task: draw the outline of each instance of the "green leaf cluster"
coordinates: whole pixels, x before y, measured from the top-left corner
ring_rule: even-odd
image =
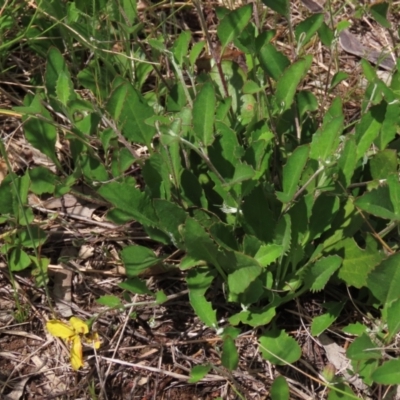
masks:
[[[380,311],[386,344],[399,332],[400,285],[398,245],[384,237],[397,230],[400,219],[399,144],[396,138],[400,122],[399,71],[394,72],[391,85],[383,83],[365,59],[361,62],[368,84],[362,102],[361,117],[348,130],[341,97],[334,90],[348,76],[340,70],[326,82],[326,94],[334,97],[323,113],[320,98],[304,88],[315,60],[305,49],[318,35],[324,46],[331,46],[336,33],[325,24],[323,14],[315,14],[295,26],[292,39],[298,52],[292,60],[273,43],[274,31],[260,32],[252,20],[251,4],[232,10],[220,8],[217,33],[223,52],[232,42],[245,57],[247,68],[216,56],[208,72],[195,70],[204,42],[192,44],[189,32],[180,32],[172,45],[162,37],[149,37],[144,46],[141,40],[142,26],[137,17],[136,2],[122,1],[124,11],[104,1],[59,3],[45,0],[46,15],[53,15],[59,24],[52,25],[41,16],[35,29],[60,34],[65,42],[49,38],[46,52],[33,38],[30,45],[45,60],[44,89],[25,97],[23,106],[13,109],[22,115],[24,134],[28,142],[52,160],[53,170],[38,166],[18,176],[11,172],[0,184],[0,219],[11,226],[0,251],[7,255],[12,272],[38,265],[45,272],[48,261],[29,251],[45,244],[46,234],[34,222],[34,213],[28,202],[28,194],[60,196],[70,191],[76,182],[82,181],[110,206],[105,217],[117,224],[139,223],[150,239],[184,254],[177,268],[185,271],[190,303],[203,324],[217,330],[221,329],[211,293],[219,293],[230,306],[229,327],[223,327],[222,366],[232,371],[239,363],[235,342],[241,326],[267,327],[259,337],[261,356],[278,366],[299,360],[301,351],[294,338],[274,324],[278,307],[302,295],[347,285],[368,294],[368,305]],[[366,333],[361,333],[347,351],[354,371],[363,376],[365,383],[400,384],[400,377],[394,372],[397,360],[385,361],[377,345]],[[120,287],[130,292],[152,294],[139,276],[154,266],[171,267],[164,257],[139,244],[124,247],[120,253],[128,278]],[[316,336],[328,329],[346,307],[346,301],[325,302],[326,313],[313,319],[310,332]],[[369,11],[382,26],[388,25],[386,2],[371,6]],[[289,19],[289,1],[263,1],[266,7]],[[77,43],[94,54],[87,64],[82,63],[84,55],[77,51],[67,57],[63,48]],[[110,38],[118,33],[127,45],[126,52],[111,52]],[[287,382],[276,379],[272,392],[276,398],[287,396]],[[71,157],[69,166],[62,162],[57,142],[68,147]],[[208,366],[192,370],[192,382],[198,381],[210,370]],[[110,36],[94,27],[108,14]],[[102,297],[100,304],[122,308],[117,298]],[[167,80],[159,65],[162,58],[172,68]],[[129,170],[136,164],[143,180],[140,186]],[[165,301],[165,295],[157,293],[157,301]],[[145,149],[145,157],[136,151],[139,146]],[[66,128],[59,120],[68,121]]]

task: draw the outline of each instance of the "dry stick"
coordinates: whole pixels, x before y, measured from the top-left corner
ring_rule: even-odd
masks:
[[[329,49],[330,56],[330,60],[328,65],[326,83],[324,90],[324,95],[320,107],[321,116],[325,107],[325,103],[327,102],[328,96],[329,77],[331,72],[333,63],[335,62],[336,71],[338,70],[338,66],[337,59],[338,49],[339,37],[334,39],[333,44],[334,46],[331,45]],[[332,5],[330,0],[328,0],[328,4],[329,12],[324,15],[328,15],[329,19],[329,25],[332,30],[335,30],[335,26],[333,18],[333,14]]]
[[[364,215],[362,211],[356,206],[357,211],[358,211],[370,229],[372,234],[376,239],[384,248],[390,255],[394,254],[394,252],[390,247],[379,235],[374,229],[368,220]]]
[[[105,125],[112,129],[117,136],[119,141],[125,146],[135,159],[135,162],[138,162],[140,165],[142,162],[142,157],[135,151],[122,134],[114,122],[110,121],[108,118],[103,115],[102,116],[102,120]]]
[[[291,205],[304,191],[307,187],[325,168],[325,166],[321,166],[307,181],[295,194],[292,200],[286,206],[283,212],[284,213],[289,209]]]
[[[170,93],[171,89],[171,88],[158,68],[156,64],[152,64],[154,70],[158,76],[162,81]],[[137,43],[143,52],[146,56],[147,59],[151,59],[150,58],[147,51],[145,47],[141,42],[140,40],[137,40]]]
[[[99,226],[103,228],[111,229],[116,230],[124,228],[121,226],[109,223],[92,220],[86,217],[83,217],[79,215],[65,213],[61,211],[56,211],[47,209],[39,206],[34,205],[30,206],[35,209],[44,213],[55,214],[57,214],[65,218],[70,218],[82,221],[88,224],[93,225]]]
[[[101,356],[101,359],[114,363],[118,364],[146,370],[154,372],[163,374],[181,380],[188,381],[189,377],[184,375],[148,366],[138,363],[138,364],[126,362],[124,361]],[[219,381],[226,380],[226,378],[215,375],[208,374],[206,377],[201,380],[201,382],[214,381]]]
[[[131,315],[134,306],[132,305],[130,308],[128,313],[126,317],[118,339],[112,355],[113,360],[118,350],[123,337],[127,323],[129,320],[129,316]],[[110,363],[105,374],[105,378],[102,385],[102,390],[105,394],[105,385],[106,381],[111,369],[112,364]]]
[[[294,370],[313,381],[321,385],[329,388],[341,394],[347,394],[342,390],[338,388],[337,388],[332,384],[323,381],[305,372],[301,369],[297,367],[293,364],[289,363],[269,349],[264,346],[260,344],[260,348],[262,349],[276,358],[280,361],[286,366]],[[357,400],[359,398],[354,395],[353,397],[350,393],[348,396]]]
[[[96,42],[102,43],[102,42],[90,37],[90,41],[88,40],[77,31],[75,30],[69,25],[58,19],[45,11],[36,5],[32,0],[28,4],[57,24],[59,24],[76,35],[82,42],[92,50],[96,50],[102,53],[107,53],[120,56],[127,59],[131,61],[137,61],[143,63],[154,65],[155,66],[160,64],[158,63],[149,61],[130,56],[116,51],[104,49],[97,46],[92,43]],[[141,43],[138,39],[137,43],[142,47]],[[147,53],[145,52],[145,53],[147,57]],[[160,78],[164,81],[162,77]]]
[[[190,142],[184,138],[180,138],[180,141],[191,149],[199,155],[207,165],[210,170],[215,173],[215,174],[220,181],[223,185],[226,185],[227,183],[212,163],[205,151],[201,146],[200,149],[199,149]]]
[[[226,81],[223,73],[221,64],[222,54],[223,48],[221,52],[218,57],[212,43],[211,38],[209,34],[202,10],[200,5],[199,0],[194,0],[194,4],[198,14],[200,22],[203,32],[206,37],[207,42],[209,49],[209,51],[215,62],[217,66],[218,71],[224,91],[225,97],[229,97],[229,93]]]
[[[386,244],[386,243],[375,230],[370,223],[361,210],[361,209],[356,206],[357,211],[359,212],[361,216],[364,220],[370,229],[372,234],[376,239],[384,248],[389,254],[393,254],[394,252],[390,247],[390,246]],[[340,182],[339,183],[339,184],[342,188],[344,192],[346,192],[345,188],[342,186]]]

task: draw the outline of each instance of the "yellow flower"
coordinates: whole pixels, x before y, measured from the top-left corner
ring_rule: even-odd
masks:
[[[100,348],[100,341],[97,333],[89,333],[89,326],[82,319],[75,317],[71,317],[68,324],[58,320],[49,320],[46,324],[47,329],[51,335],[65,339],[69,345],[72,341],[71,352],[71,364],[74,370],[77,370],[83,366],[82,344],[81,339],[82,339],[87,343],[92,344],[95,349]]]

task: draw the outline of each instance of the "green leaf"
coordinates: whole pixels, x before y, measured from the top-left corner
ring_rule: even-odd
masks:
[[[136,159],[131,153],[127,147],[123,147],[118,149],[114,149],[112,156],[112,167],[111,165],[112,172],[113,177],[120,177],[132,166]],[[106,172],[107,174],[107,169]]]
[[[357,372],[360,378],[366,385],[370,386],[374,383],[372,378],[372,374],[378,367],[380,363],[380,360],[376,359],[367,359],[369,360],[364,360],[360,361],[352,360],[351,363],[353,370]]]
[[[134,24],[137,17],[137,0],[121,0],[121,2],[119,6],[121,11],[121,15],[123,11],[123,16],[126,22],[129,22],[129,26]]]
[[[164,52],[166,49],[163,39],[164,38],[152,38],[148,40],[149,45],[154,49],[160,51],[160,52]]]
[[[296,95],[296,101],[298,108],[299,116],[302,117],[308,112],[316,111],[318,108],[318,101],[315,95],[311,92],[304,90],[300,90]]]
[[[47,236],[46,232],[36,225],[30,225],[29,229],[28,231],[28,227],[24,228],[21,231],[19,235],[19,244],[26,248],[38,248],[44,244],[47,240]]]
[[[292,234],[292,226],[291,219],[289,214],[284,214],[279,220],[275,227],[274,238],[274,243],[278,245],[282,246],[283,255],[285,254],[290,250]]]
[[[23,203],[18,205],[25,205],[27,202],[30,183],[30,179],[28,174],[24,174],[24,175],[13,180],[14,185],[14,189],[17,193],[19,198],[19,202]]]
[[[251,4],[248,4],[244,6],[236,9],[225,16],[220,23],[217,28],[217,33],[221,43],[221,46],[224,48],[231,42],[238,37],[243,30],[249,22],[252,15],[253,8]]]
[[[282,245],[275,244],[271,243],[272,244],[267,244],[260,247],[259,248],[255,256],[254,257],[262,267],[266,267],[276,260],[277,258],[282,256],[283,254],[283,249]]]
[[[340,202],[338,197],[333,197],[328,194],[322,193],[318,197],[314,202],[311,212],[311,215],[309,223],[308,241],[313,240],[319,238],[323,233],[329,229],[334,218],[340,207]]]
[[[237,134],[225,124],[221,122],[217,122],[216,127],[218,135],[212,146],[209,147],[208,151],[208,155],[211,161],[223,178],[230,179],[232,178],[235,171],[235,166],[238,161],[237,152],[239,145]]]
[[[217,122],[226,123],[230,122],[229,121],[228,114],[231,108],[232,104],[232,99],[233,98],[230,97],[221,99],[220,100],[217,106],[216,112],[216,116],[215,118]]]
[[[198,265],[198,260],[194,258],[187,255],[185,255],[181,260],[179,267],[182,270],[186,270],[194,267]]]
[[[147,287],[146,282],[145,282],[140,279],[136,277],[127,280],[118,284],[118,286],[122,289],[127,290],[135,294],[148,294],[152,295],[153,294]]]
[[[259,185],[247,196],[246,196],[242,205],[242,210],[244,218],[243,225],[245,232],[255,236],[260,240],[266,243],[271,242],[273,235],[272,229],[265,229],[270,226],[273,227],[275,223],[272,212],[269,207],[267,196]]]
[[[232,371],[236,369],[238,365],[239,361],[239,357],[237,349],[235,343],[234,339],[230,336],[226,336],[224,339],[222,347],[222,351],[221,360],[222,365],[230,371]]]
[[[0,184],[0,215],[1,215],[13,214],[14,209],[13,205],[14,203],[13,189],[12,191],[13,186],[10,179],[12,175],[10,173]],[[16,178],[14,174],[14,179]]]
[[[276,81],[281,77],[283,73],[290,64],[290,60],[282,53],[277,50],[271,43],[266,43],[260,50],[259,54],[259,58],[260,64],[263,70],[272,78]]]
[[[255,172],[252,167],[246,164],[238,163],[235,168],[235,170],[233,178],[225,185],[223,186],[232,186],[239,183],[252,179],[255,175]]]
[[[172,52],[178,64],[182,67],[184,60],[188,53],[188,50],[191,38],[191,33],[188,31],[184,31],[182,32],[181,32],[177,39],[176,39],[172,48]]]
[[[276,98],[276,103],[281,113],[291,108],[297,88],[303,78],[306,74],[310,67],[313,59],[312,55],[308,55],[301,59],[300,59],[289,66],[277,82],[275,98]]]
[[[172,112],[178,112],[184,108],[187,102],[187,98],[183,87],[181,83],[177,82],[171,89],[168,95],[167,100],[167,111]]]
[[[181,236],[178,229],[179,225],[184,224],[187,216],[186,212],[176,204],[165,200],[159,199],[155,199],[153,203],[156,213],[159,219],[159,227],[165,231],[170,237],[173,244],[178,247],[182,241]]]
[[[56,92],[57,98],[64,106],[67,106],[68,102],[72,95],[71,87],[70,85],[71,83],[70,78],[64,71],[60,72],[57,82],[56,88]]]
[[[327,302],[322,305],[328,312],[320,316],[315,317],[312,322],[311,327],[311,334],[314,336],[318,336],[332,325],[332,324],[339,316],[344,306],[345,302]]]
[[[187,249],[187,254],[192,257],[198,260],[203,260],[215,265],[217,263],[218,249],[216,245],[198,222],[192,218],[188,218],[185,225],[183,235],[184,239]]]
[[[343,81],[344,81],[349,78],[349,75],[346,73],[342,71],[338,71],[333,77],[330,84],[330,90],[334,89],[337,85]]]
[[[237,270],[228,275],[228,284],[229,290],[233,293],[237,294],[244,293],[253,281],[261,274],[262,270],[260,266],[256,264],[256,261],[245,255],[241,254],[239,258],[239,262],[235,265],[232,265],[232,268],[238,268]],[[254,263],[254,265],[247,265],[241,266],[239,263],[247,262],[250,263]],[[246,262],[242,260],[246,258]],[[238,255],[241,253],[235,253]]]
[[[288,0],[262,0],[263,3],[274,11],[278,13],[287,18],[289,17],[290,1]]]
[[[366,193],[355,201],[354,204],[361,209],[371,214],[381,218],[393,220],[399,220],[400,216],[396,215],[390,196],[389,187],[387,186],[379,186],[378,188]]]
[[[167,296],[163,290],[158,290],[155,295],[156,299],[156,303],[158,304],[162,304],[169,300]]]
[[[335,38],[335,34],[333,30],[324,22],[323,22],[319,30],[318,31],[319,38],[320,38],[323,45],[329,48],[330,48]]]
[[[190,378],[188,379],[188,383],[196,383],[203,379],[208,373],[212,368],[212,366],[208,364],[206,365],[198,365],[192,368],[190,374]]]
[[[399,298],[400,272],[399,264],[400,260],[400,252],[389,257],[384,260],[371,271],[367,279],[367,286],[378,300],[383,304],[389,304],[398,299]]]
[[[375,3],[370,6],[370,10],[371,14],[376,21],[382,26],[385,28],[390,29],[392,24],[388,21],[387,16],[388,11],[389,7],[389,3],[384,1],[380,1]]]
[[[123,307],[123,305],[118,297],[111,295],[104,295],[95,300],[98,304],[103,305],[108,307],[113,308]]]
[[[86,179],[90,182],[104,182],[108,180],[109,176],[106,168],[102,162],[99,158],[83,151],[77,157],[76,162],[81,168],[83,174]]]
[[[365,250],[360,248],[353,238],[348,238],[340,242],[332,251],[336,253],[344,255],[342,267],[339,270],[338,276],[345,281],[347,285],[353,286],[357,288],[360,288],[367,285],[367,277],[371,270],[382,260],[384,256],[377,248],[375,239],[368,235],[367,237]]]
[[[282,365],[291,364],[297,361],[301,356],[301,349],[296,340],[291,337],[283,330],[272,329],[262,334],[259,338],[260,348],[263,358],[275,365]]]
[[[367,60],[363,59],[361,61],[361,65],[363,70],[363,74],[364,74],[369,83],[376,84],[378,80],[378,76],[377,75],[376,70]],[[375,99],[373,98],[375,97],[371,96],[371,101]]]
[[[357,323],[352,323],[342,328],[342,331],[350,335],[354,335],[359,336],[367,332],[368,328],[364,325],[359,322],[355,322]]]
[[[49,279],[48,274],[48,266],[50,263],[50,259],[49,259],[45,257],[41,256],[38,258],[36,257],[31,255],[30,258],[32,262],[33,266],[31,273],[35,280],[35,285],[38,287],[42,287],[48,284]]]
[[[395,72],[393,73],[392,78],[390,85],[390,87],[397,96],[399,96],[400,94],[400,72],[398,68],[397,68]]]
[[[384,150],[392,140],[396,138],[398,122],[400,117],[400,107],[399,103],[394,102],[386,105],[386,110],[384,119],[379,136],[374,142],[380,150]]]
[[[246,81],[243,87],[243,93],[246,94],[254,94],[259,92],[263,90],[264,89],[257,84],[257,83],[252,80],[247,80],[249,81]]]
[[[157,257],[152,250],[146,247],[142,246],[135,245],[125,247],[121,252],[121,257],[125,267],[127,277],[134,277],[138,275],[142,272],[151,267],[161,262],[160,258]]]
[[[104,184],[100,187],[98,193],[107,200],[111,202],[117,209],[122,211],[123,215],[119,216],[122,223],[130,220],[136,220],[145,225],[154,226],[157,222],[157,218],[156,216],[150,200],[147,195],[134,187],[135,183],[134,181],[128,181],[123,183],[115,182]]]
[[[163,198],[170,199],[170,193],[171,185],[169,177],[169,169],[165,167],[165,162],[161,153],[153,153],[150,157],[146,159],[145,164],[142,170],[142,175],[145,181],[146,185],[146,189],[149,194],[152,198]]]
[[[245,82],[247,78],[245,73],[241,67],[236,63],[232,61],[226,60],[221,61],[222,74],[223,73],[222,79],[223,78],[228,89],[228,93],[230,97],[223,99],[227,103],[227,99],[231,99],[231,108],[236,114],[234,115],[240,114],[240,112],[242,101],[241,99],[243,94],[242,89]],[[209,75],[213,81],[217,84],[220,96],[225,98],[225,93],[224,84],[221,78],[218,66],[214,65]]]
[[[289,386],[284,376],[281,375],[274,379],[274,380],[271,386],[270,391],[271,400],[288,400],[290,399],[290,395]]]
[[[394,360],[390,360],[386,362],[375,370],[372,375],[372,378],[376,383],[384,385],[400,385],[400,359],[396,359]]]
[[[206,300],[205,295],[216,276],[216,271],[206,267],[197,267],[189,270],[187,278],[187,283],[189,291],[189,299],[192,306],[197,315],[206,326],[216,329],[218,325],[216,315],[216,311],[212,309],[212,304]]]
[[[134,89],[130,83],[125,82],[115,88],[107,104],[107,110],[117,122],[118,126],[125,138],[131,141],[146,145],[150,151],[152,147],[151,142],[156,132],[155,128],[146,124],[145,121],[154,115],[153,109],[148,105],[140,94]]]
[[[340,256],[334,255],[319,260],[308,268],[306,273],[304,277],[304,284],[312,291],[319,291],[323,289],[328,282],[330,278],[338,269],[342,265],[342,260]]]
[[[195,175],[192,171],[188,169],[184,169],[181,175],[181,182],[180,193],[182,198],[189,206],[200,207],[208,210],[208,203],[202,186],[199,177]]]
[[[400,298],[399,298],[395,300],[387,307],[387,318],[388,331],[389,335],[386,341],[390,343],[392,338],[394,338],[396,334],[400,331]]]
[[[302,146],[298,146],[288,159],[288,160],[283,169],[283,192],[277,192],[276,194],[279,200],[285,203],[292,201],[298,187],[300,178],[307,161],[310,149],[308,145],[304,145]]]
[[[339,136],[342,134],[344,121],[344,117],[341,112],[341,115],[324,122],[322,128],[317,131],[313,136],[311,145],[310,158],[317,160],[326,161],[335,153],[339,144]],[[335,101],[341,103],[340,99],[336,97]],[[335,104],[332,104],[332,108],[336,106]]]
[[[194,67],[196,63],[196,61],[203,50],[205,43],[204,41],[199,41],[193,45],[191,51],[190,49],[189,59],[191,66]]]
[[[56,129],[54,125],[33,116],[23,117],[24,125],[24,133],[26,138],[31,145],[49,157],[54,162],[59,165],[58,159],[55,154],[55,147],[57,136]],[[42,117],[50,121],[52,120],[51,115],[44,106],[40,104],[41,109],[40,114]],[[41,103],[41,98],[37,94],[31,103]]]
[[[354,393],[349,386],[343,383],[339,382],[330,390],[328,395],[327,400],[356,400],[360,398],[354,394]]]
[[[346,187],[350,185],[352,176],[353,176],[357,161],[356,157],[353,156],[356,154],[356,144],[354,136],[348,136],[345,142],[342,152],[338,161],[339,175],[342,181],[343,186]]]
[[[393,173],[387,176],[387,183],[389,190],[390,199],[392,203],[397,219],[400,219],[400,187],[399,178],[397,173],[397,169],[396,167],[396,172],[395,174]]]
[[[55,189],[56,177],[48,168],[38,166],[29,170],[29,174],[31,181],[31,189],[33,193],[40,195],[44,193],[53,193]]]
[[[382,102],[381,104],[372,106],[368,112],[364,113],[359,124],[356,125],[355,131],[355,135],[357,146],[357,160],[363,157],[379,134],[384,119],[386,108]]]
[[[397,159],[397,154],[396,150],[389,149],[385,149],[377,152],[370,160],[370,167],[372,178],[376,180],[385,179],[391,174],[397,173],[398,164]],[[395,203],[392,204],[395,206]]]
[[[302,48],[310,41],[312,37],[321,27],[324,20],[324,14],[314,14],[302,21],[296,26],[295,31],[295,36],[298,43]]]
[[[203,85],[194,102],[193,109],[193,126],[194,132],[201,145],[206,147],[212,144],[213,140],[214,126],[214,118],[216,105],[216,101],[214,87],[211,82],[208,82]]]
[[[349,358],[353,361],[360,361],[374,359],[378,359],[378,360],[382,358],[381,350],[378,348],[379,346],[371,340],[368,334],[364,333],[354,340],[351,344],[347,350],[346,354],[348,358]]]
[[[19,248],[14,248],[11,252],[9,258],[9,264],[10,270],[14,272],[23,270],[31,265],[31,260],[26,252]]]
[[[276,309],[281,303],[281,297],[275,296],[272,302],[266,306],[261,308],[259,307],[252,307],[248,310],[236,314],[229,318],[229,322],[233,325],[237,325],[241,323],[254,327],[258,327],[265,326],[270,323],[276,314]]]
[[[210,228],[210,233],[212,237],[216,242],[220,246],[228,250],[238,250],[238,245],[235,234],[234,229],[231,225],[225,224],[221,222],[215,222]]]
[[[69,71],[62,54],[56,47],[51,47],[48,52],[47,57],[47,62],[45,78],[45,82],[47,93],[51,100],[56,98],[65,106],[66,106],[69,100],[76,98],[76,95],[73,88],[73,85]],[[58,104],[53,101],[50,102],[58,110],[59,108]]]

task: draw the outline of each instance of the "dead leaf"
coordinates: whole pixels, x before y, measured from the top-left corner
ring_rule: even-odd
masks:
[[[325,351],[328,360],[344,378],[356,388],[363,391],[366,395],[368,392],[368,386],[356,375],[350,375],[346,370],[352,368],[350,360],[347,358],[345,349],[341,347],[325,334],[321,334],[318,338]],[[364,399],[368,399],[367,395]]]
[[[12,392],[4,396],[4,400],[18,400],[23,396],[25,387],[27,382],[29,379],[29,377],[21,379],[18,383],[16,383]]]

